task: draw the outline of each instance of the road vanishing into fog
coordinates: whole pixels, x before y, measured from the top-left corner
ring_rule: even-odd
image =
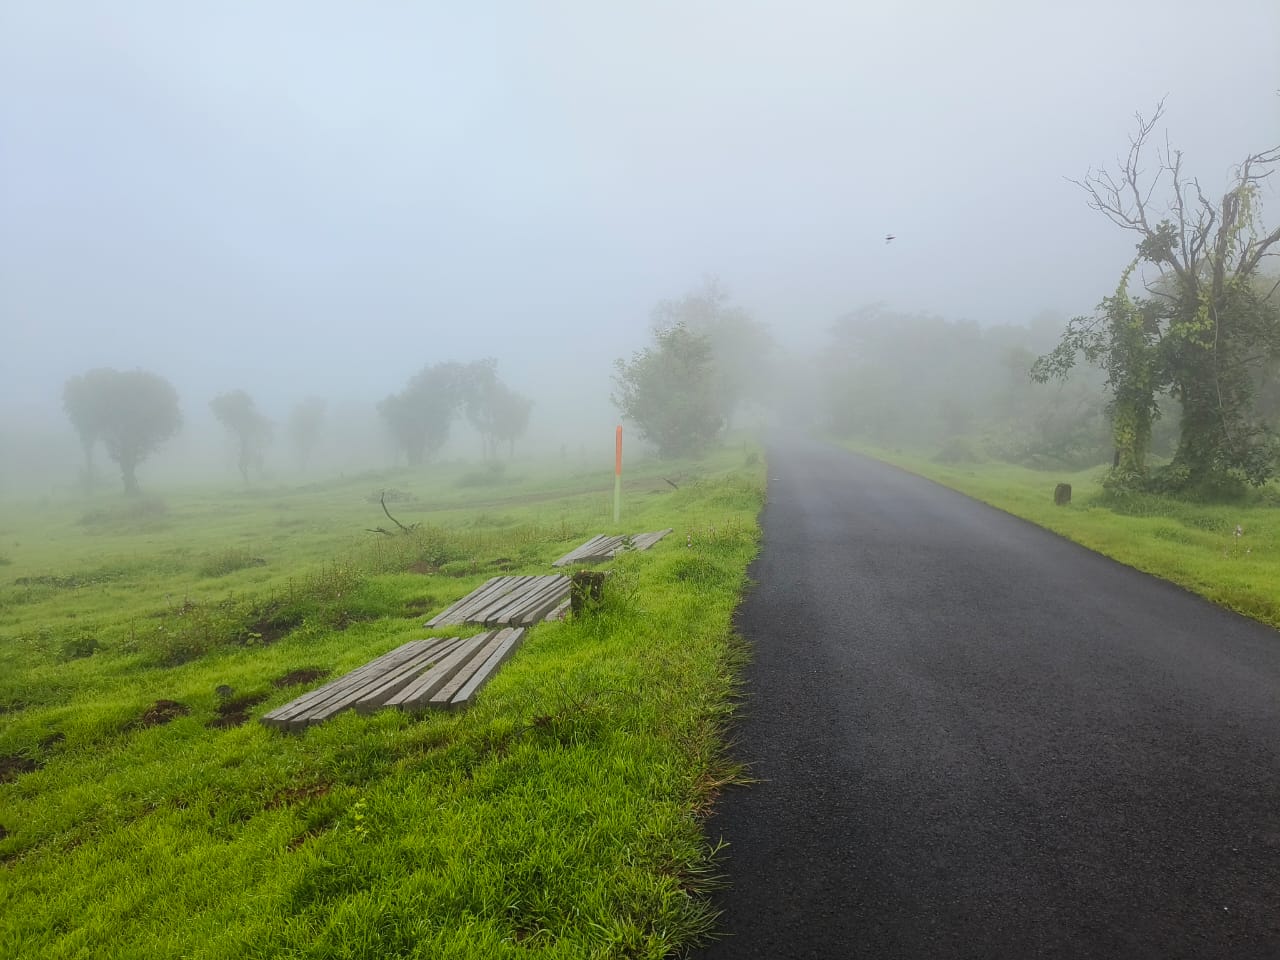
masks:
[[[763,546],[737,624],[754,649],[734,751],[760,783],[727,791],[708,830],[729,843],[724,862],[730,886],[717,897],[724,939],[694,955],[700,958],[911,958],[1124,958],[1280,958],[1280,634],[1024,522],[898,469],[813,442],[792,439],[771,445]]]

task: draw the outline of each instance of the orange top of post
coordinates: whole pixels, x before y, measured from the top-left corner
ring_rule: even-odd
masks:
[[[620,476],[622,472],[622,427],[620,424],[616,429],[615,469],[615,475]]]

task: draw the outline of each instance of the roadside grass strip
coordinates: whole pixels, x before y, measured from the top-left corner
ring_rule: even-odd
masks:
[[[439,480],[405,472],[264,495],[172,494],[166,512],[85,528],[55,505],[3,516],[0,532],[14,547],[0,587],[0,932],[0,956],[39,960],[142,958],[661,958],[679,954],[711,930],[715,856],[702,827],[719,788],[739,775],[724,751],[743,652],[730,623],[757,546],[764,471],[737,449],[679,467],[637,464],[629,478],[627,527],[679,532],[647,552],[625,551],[612,561],[603,599],[582,616],[525,628],[480,627],[424,636],[423,618],[496,576],[532,576],[606,524],[612,507],[609,485],[584,493],[585,480],[542,475],[460,495],[453,470]],[[258,722],[305,698],[345,707],[288,735]],[[396,516],[422,525],[412,536],[370,535],[381,488],[403,489]],[[462,678],[461,660],[502,669]]]

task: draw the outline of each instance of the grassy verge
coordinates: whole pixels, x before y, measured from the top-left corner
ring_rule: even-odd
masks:
[[[347,715],[294,736],[265,729],[253,719],[307,689],[290,681],[339,674],[425,632],[421,620],[496,572],[545,572],[548,562],[594,533],[611,530],[609,478],[530,473],[520,478],[444,470],[257,493],[176,495],[138,505],[29,507],[0,519],[0,724],[0,954],[32,958],[169,957],[665,957],[707,932],[711,917],[705,897],[713,861],[700,822],[719,785],[734,774],[721,753],[737,658],[729,621],[757,546],[763,468],[728,452],[707,462],[631,469],[625,529],[677,528],[652,551],[617,558],[602,607],[577,621],[540,625],[467,713]],[[397,519],[422,524],[411,536],[362,533],[386,522],[376,495],[389,487]]]
[[[1275,490],[1264,490],[1241,504],[1198,504],[1150,494],[1135,494],[1120,498],[1105,496],[1099,481],[1105,471],[1101,467],[1075,473],[1035,471],[1003,463],[946,465],[922,457],[859,445],[848,447],[916,473],[1046,528],[1123,563],[1178,584],[1241,614],[1280,628],[1280,517]],[[1053,505],[1054,485],[1060,482],[1073,484],[1072,504],[1062,507]]]

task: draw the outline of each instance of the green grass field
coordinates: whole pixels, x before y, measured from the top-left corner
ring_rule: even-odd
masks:
[[[713,918],[705,896],[716,868],[701,823],[719,787],[737,774],[722,753],[741,651],[729,623],[756,548],[765,474],[755,454],[738,449],[702,462],[629,467],[623,530],[676,529],[651,551],[618,557],[601,608],[577,620],[539,625],[470,710],[456,714],[348,713],[296,736],[265,729],[255,718],[303,692],[427,631],[424,619],[498,572],[547,572],[549,561],[596,533],[613,531],[611,475],[517,466],[505,473],[450,466],[279,489],[168,492],[131,502],[107,494],[74,505],[6,504],[0,517],[0,956],[29,958],[458,957],[666,957],[706,933]],[[397,520],[422,525],[410,535],[366,532],[390,524],[377,502],[384,489]]]
[[[1107,556],[1180,585],[1223,606],[1280,628],[1280,494],[1273,487],[1258,491],[1240,503],[1200,504],[1149,494],[1131,494],[1120,499],[1105,496],[1100,481],[1106,470],[1102,467],[1073,473],[1037,471],[997,462],[948,465],[920,456],[847,443],[849,447],[933,480],[1017,516],[1022,517]],[[1069,506],[1054,506],[1053,491],[1058,482],[1072,483],[1073,499]]]

